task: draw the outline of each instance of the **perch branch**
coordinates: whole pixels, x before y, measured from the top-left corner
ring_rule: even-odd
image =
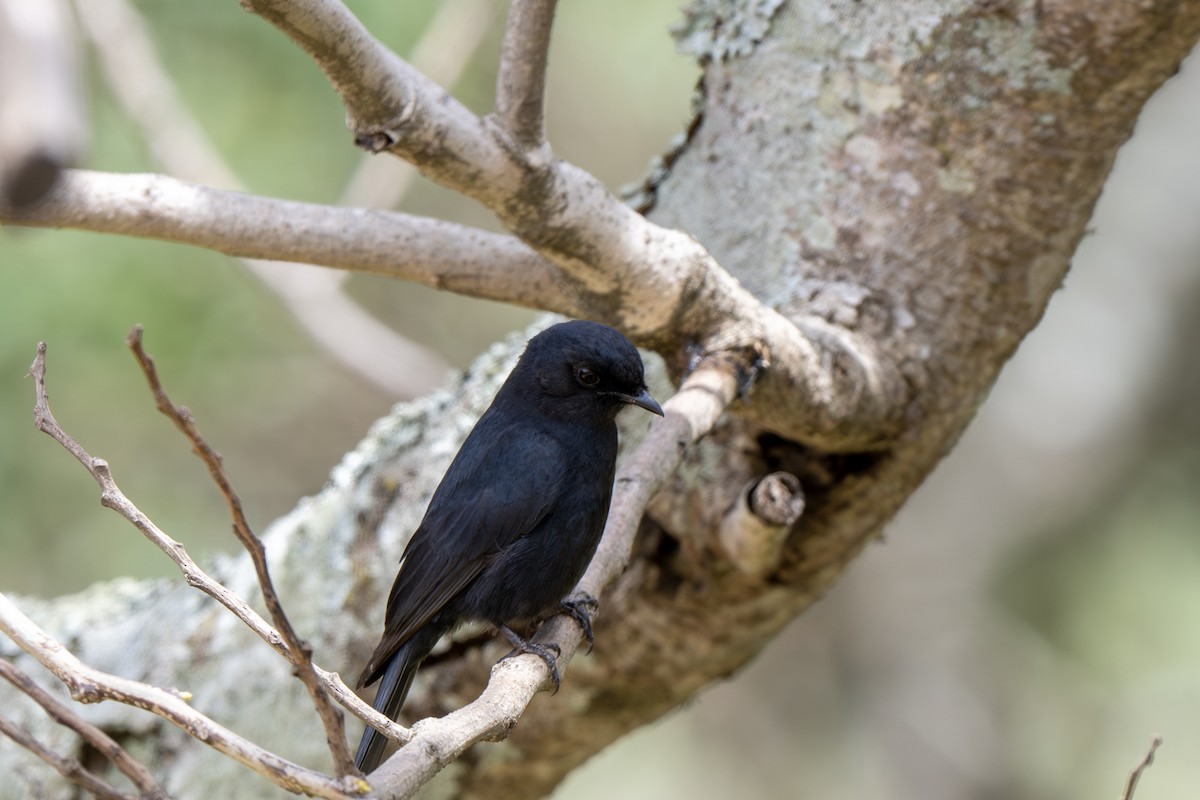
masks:
[[[106,673],[84,664],[27,617],[4,595],[0,593],[0,630],[65,684],[76,702],[89,703],[111,700],[152,712],[211,747],[289,791],[335,800],[346,800],[366,795],[370,789],[362,779],[354,775],[332,778],[283,759],[232,732],[191,707],[186,693],[174,692]]]
[[[83,767],[77,759],[61,756],[49,749],[26,731],[0,714],[0,733],[32,753],[55,769],[65,778],[86,790],[101,800],[138,800],[131,795],[120,791]]]
[[[481,119],[373,37],[339,0],[242,0],[242,5],[266,19],[312,57],[341,95],[356,143],[372,152],[388,151],[418,165],[426,176],[485,204],[511,230],[593,294],[610,299],[602,316],[641,343],[678,352],[691,343],[708,353],[756,353],[767,369],[756,389],[756,400],[740,411],[787,437],[835,451],[881,447],[899,431],[908,388],[896,367],[870,338],[805,319],[803,327],[765,306],[728,274],[699,243],[683,232],[661,229],[618,200],[592,175],[540,149],[525,151],[502,127]]]
[[[494,118],[519,148],[534,157],[547,157],[551,154],[546,146],[544,120],[545,78],[556,0],[511,0],[500,57],[497,81]]]
[[[166,800],[167,794],[157,783],[147,768],[135,759],[104,731],[81,718],[6,659],[0,658],[0,676],[40,705],[47,715],[56,722],[73,730],[108,760],[137,787],[141,800]]]
[[[35,382],[35,426],[56,441],[83,465],[101,489],[101,504],[122,516],[141,532],[177,565],[188,584],[207,594],[232,613],[281,656],[290,660],[287,648],[280,634],[243,600],[200,568],[188,554],[182,544],[170,537],[124,495],[117,485],[105,460],[93,457],[72,437],[61,428],[51,413],[45,386],[46,343],[39,343],[36,357],[29,371]],[[338,674],[314,667],[325,688],[349,711],[397,741],[405,741],[412,737],[409,732],[370,707],[354,694]]]
[[[721,415],[737,396],[739,389],[737,370],[728,364],[714,364],[696,369],[664,405],[665,417],[654,421],[646,437],[622,464],[615,481],[613,502],[603,538],[589,567],[577,587],[578,592],[599,598],[603,590],[623,573],[630,560],[635,536],[648,503],[679,465],[688,447],[712,430]],[[576,645],[580,639],[576,635],[573,640]]]
[[[665,417],[653,422],[645,438],[624,461],[616,477],[613,502],[600,547],[575,591],[595,598],[621,575],[631,556],[635,536],[646,504],[680,463],[688,446],[707,433],[737,394],[736,372],[724,364],[700,367],[688,377],[678,392],[663,404]],[[479,699],[441,718],[421,720],[412,726],[412,740],[371,775],[372,786],[384,797],[409,798],[445,766],[478,741],[501,738],[516,724],[534,695],[550,686],[549,669],[540,657],[519,656],[501,661],[493,667],[489,682]],[[544,623],[535,638],[539,641],[560,647],[559,669],[562,673],[582,640],[582,631],[571,618],[561,614]]]
[[[346,741],[343,716],[332,704],[320,683],[313,667],[311,646],[298,636],[284,610],[271,578],[264,545],[251,528],[245,516],[240,499],[226,473],[220,456],[207,442],[198,429],[189,409],[173,404],[162,385],[152,358],[142,347],[142,325],[133,327],[126,341],[149,385],[158,410],[171,421],[191,443],[193,450],[205,465],[229,508],[234,534],[250,556],[264,601],[276,629],[282,636],[294,672],[308,691],[323,725],[328,745],[339,775],[356,774],[356,769]]]

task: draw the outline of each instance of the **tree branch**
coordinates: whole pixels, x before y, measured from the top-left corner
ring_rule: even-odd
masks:
[[[768,367],[755,392],[760,401],[742,408],[740,412],[787,436],[834,451],[880,447],[900,429],[908,388],[895,365],[882,356],[872,339],[824,323],[801,321],[803,329],[755,299],[690,236],[654,225],[611,195],[593,176],[561,160],[524,157],[511,141],[373,38],[345,6],[335,0],[242,0],[243,5],[273,24],[313,58],[342,97],[356,142],[374,152],[387,150],[417,165],[427,177],[483,203],[511,230],[607,304],[601,317],[630,334],[639,343],[663,351],[679,372],[689,346],[709,353],[751,351]]]
[[[589,567],[576,588],[578,594],[596,598],[622,574],[629,561],[635,537],[647,503],[679,465],[688,447],[710,430],[737,394],[736,371],[728,363],[703,366],[691,374],[677,393],[663,404],[665,417],[652,422],[649,432],[621,466],[615,481],[614,498],[601,543]],[[413,738],[371,775],[370,781],[383,798],[409,798],[443,768],[476,742],[504,737],[517,723],[535,694],[550,686],[549,668],[540,657],[525,655],[503,660],[493,667],[487,687],[477,700],[441,718],[420,720],[411,727]],[[576,621],[562,614],[544,623],[534,640],[559,647],[558,669],[562,675],[579,645],[583,635]]]
[[[106,758],[138,788],[141,800],[166,800],[167,795],[144,765],[131,757],[128,752],[102,730],[84,720],[42,688],[8,660],[0,658],[0,676],[38,703],[52,720],[73,730]]]
[[[289,791],[335,800],[348,800],[368,794],[369,788],[361,778],[351,775],[335,779],[285,760],[230,731],[190,706],[187,693],[167,690],[99,671],[81,662],[20,611],[4,594],[0,593],[0,630],[63,682],[77,702],[88,703],[112,700],[152,712],[211,747]]]
[[[511,0],[501,52],[497,81],[494,119],[518,147],[533,157],[547,157],[551,154],[546,146],[544,117],[545,77],[556,0]]]
[[[576,316],[590,308],[588,294],[555,267],[514,238],[461,225],[389,211],[340,208],[268,198],[200,186],[159,175],[130,175],[70,170],[43,203],[23,214],[0,207],[0,223],[39,227],[63,227],[157,239],[196,245],[234,256],[262,259],[297,261],[413,281],[432,288]]]
[[[623,573],[630,560],[634,537],[643,518],[646,506],[680,464],[691,446],[710,431],[737,396],[740,388],[739,367],[733,363],[714,361],[700,366],[688,376],[677,392],[663,404],[665,417],[653,421],[649,431],[636,449],[623,462],[615,481],[614,498],[602,540],[594,557],[576,589],[583,594],[597,597]]]
[[[139,130],[157,160],[176,176],[234,190],[241,184],[176,91],[141,16],[132,5],[122,0],[98,0],[78,4],[78,15],[94,45],[109,86]],[[439,385],[449,368],[443,359],[378,321],[342,289],[345,274],[313,269],[302,263],[266,264],[254,259],[244,259],[244,265],[282,302],[314,340],[336,360],[389,393],[407,398],[423,394]],[[454,82],[478,45],[494,12],[494,0],[456,0],[442,4],[413,51],[414,62],[441,81]],[[343,192],[339,205],[388,208],[398,203],[408,188],[413,171],[408,164],[365,157]]]

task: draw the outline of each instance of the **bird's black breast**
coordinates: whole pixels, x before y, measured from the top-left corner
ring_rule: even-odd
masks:
[[[460,616],[484,620],[495,624],[524,622],[553,612],[576,584],[591,560],[602,533],[611,500],[617,442],[616,425],[578,426],[559,422],[537,425],[539,434],[547,438],[539,453],[540,463],[515,464],[508,480],[530,484],[518,493],[525,497],[538,497],[546,512],[525,531],[498,546],[479,575],[453,604]]]

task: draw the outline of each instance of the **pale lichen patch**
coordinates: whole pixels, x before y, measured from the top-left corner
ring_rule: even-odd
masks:
[[[680,52],[693,55],[701,61],[723,62],[732,57],[748,56],[768,34],[773,17],[783,4],[783,0],[698,0],[684,10],[685,19],[671,30]]]

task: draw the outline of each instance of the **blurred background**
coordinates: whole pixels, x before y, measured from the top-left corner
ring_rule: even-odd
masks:
[[[559,788],[556,799],[626,798],[1079,798],[1116,797],[1155,733],[1166,741],[1138,788],[1138,800],[1195,796],[1200,781],[1200,484],[1200,149],[1200,64],[1195,56],[1151,103],[1121,156],[1067,281],[953,454],[839,585],[737,677],[594,759]],[[110,577],[172,575],[167,561],[99,503],[94,484],[66,453],[32,428],[32,383],[25,375],[39,339],[49,344],[48,378],[55,417],[93,454],[108,459],[125,492],[196,555],[233,549],[223,505],[176,432],[156,412],[122,339],[138,322],[174,401],[187,404],[226,463],[258,528],[320,487],[331,467],[399,397],[400,390],[365,378],[315,344],[282,299],[234,260],[198,249],[94,234],[0,228],[0,586],[7,592],[56,596]],[[233,3],[204,4],[146,0],[136,4],[176,89],[227,168],[255,193],[317,202],[378,201],[369,188],[397,184],[394,159],[363,159],[351,145],[340,104],[316,68],[280,35]],[[680,17],[676,0],[611,0],[561,4],[551,56],[549,126],[555,148],[614,187],[636,181],[686,121],[697,67],[674,52],[667,30]],[[480,113],[489,107],[504,4],[487,0],[350,4],[376,36],[432,71],[447,70],[455,95]],[[431,355],[418,380],[438,382],[437,364],[463,369],[489,343],[533,319],[532,312],[438,293],[380,278],[352,275],[340,289]],[[89,52],[85,66],[92,130],[85,166],[122,172],[163,171],[160,153],[103,80],[104,62]],[[399,205],[407,211],[496,227],[483,210],[416,177]],[[137,26],[100,39],[132,54]],[[168,171],[204,171],[204,157]],[[229,186],[230,175],[215,173],[207,183]]]

